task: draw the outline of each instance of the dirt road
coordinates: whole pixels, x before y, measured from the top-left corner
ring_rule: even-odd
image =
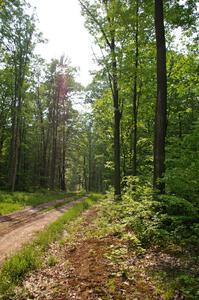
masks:
[[[28,208],[18,212],[5,216],[0,216],[0,265],[6,257],[8,257],[13,254],[23,246],[23,245],[32,240],[36,233],[40,231],[47,225],[51,223],[57,219],[76,203],[80,202],[85,198],[82,198],[68,203],[67,204],[68,200],[58,200],[49,202],[45,204],[40,205],[34,208]],[[55,205],[63,205],[58,207],[48,211],[48,208]]]

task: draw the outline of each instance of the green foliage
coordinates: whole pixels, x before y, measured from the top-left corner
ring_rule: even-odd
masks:
[[[159,202],[158,208],[159,214],[159,227],[163,229],[170,235],[170,241],[177,243],[182,246],[193,250],[198,248],[199,242],[199,235],[197,230],[198,226],[199,213],[198,208],[188,201],[184,199],[179,197],[166,195],[167,196],[161,196]]]
[[[180,274],[176,279],[176,287],[179,289],[186,299],[191,300],[197,299],[199,296],[199,280],[198,278],[193,276],[194,275],[184,274]]]
[[[197,9],[197,4],[196,2],[192,0],[187,0],[189,1],[182,1],[184,2],[178,1],[166,1],[165,0],[167,9],[166,14],[166,19],[170,24],[171,25],[175,27],[182,27],[183,29],[187,29],[191,27],[191,26],[195,27],[196,25],[196,21],[198,16]]]
[[[153,194],[152,188],[149,184],[145,183],[138,178],[129,176],[125,178],[125,186],[122,201],[118,203],[112,202],[106,202],[103,209],[104,217],[102,217],[102,223],[112,224],[108,229],[117,232],[122,232],[123,228],[128,228],[136,235],[136,239],[133,235],[131,243],[131,237],[125,237],[129,240],[129,244],[141,245],[145,247],[156,244],[165,247],[171,244],[177,244],[186,249],[193,251],[195,251],[199,245],[199,229],[198,222],[199,216],[198,207],[194,204],[187,200],[176,196],[168,195],[158,196]]]
[[[110,246],[110,251],[107,252],[106,257],[114,263],[120,266],[121,274],[126,274],[125,265],[123,261],[128,249],[142,255],[146,253],[148,248],[153,252],[154,247],[166,253],[170,253],[177,260],[182,257],[180,268],[172,261],[171,269],[164,266],[162,270],[159,264],[157,273],[153,270],[151,275],[156,283],[156,288],[160,290],[168,300],[176,296],[176,293],[190,300],[198,298],[198,285],[197,270],[193,270],[194,266],[198,264],[199,230],[198,221],[199,217],[198,210],[191,202],[182,198],[173,195],[165,195],[161,196],[153,195],[151,184],[145,183],[136,177],[125,177],[125,189],[121,202],[116,202],[109,198],[100,203],[100,210],[96,224],[97,228],[92,230],[92,236],[104,237],[105,235],[115,236],[127,242],[127,248],[114,247]],[[189,264],[193,267],[189,269]]]
[[[165,246],[171,243],[175,243],[187,248],[194,250],[196,250],[199,245],[198,225],[199,213],[197,204],[176,196],[168,195],[154,196],[150,185],[142,183],[136,178],[129,178],[127,181],[126,190],[123,197],[122,212],[121,218],[122,218],[126,225],[135,230],[137,236],[144,244],[148,246],[155,243],[160,245]]]
[[[157,286],[159,286],[159,290],[163,293],[164,293],[165,299],[168,300],[172,299],[176,297],[176,291],[178,291],[177,295],[181,296],[179,297],[184,297],[184,299],[190,300],[194,300],[198,299],[199,292],[198,285],[199,287],[199,282],[198,277],[193,275],[192,273],[187,270],[187,272],[177,271],[173,273],[169,272],[158,271],[153,274],[154,281],[155,281]]]
[[[100,218],[96,235],[100,236],[111,232],[126,239],[130,248],[135,248],[142,253],[144,247],[155,245],[164,246],[175,243],[186,249],[197,249],[199,239],[198,208],[199,182],[199,147],[198,56],[197,38],[195,36],[197,13],[197,1],[164,1],[166,37],[167,42],[168,114],[165,185],[166,183],[166,195],[162,196],[153,195],[152,187],[154,126],[156,88],[156,55],[154,29],[154,9],[150,1],[102,1],[80,0],[82,13],[86,18],[86,26],[100,48],[103,56],[97,58],[100,68],[85,93],[79,93],[83,88],[74,81],[75,71],[66,58],[54,59],[48,64],[40,58],[32,55],[34,46],[42,37],[35,31],[35,17],[25,13],[29,8],[24,0],[4,1],[1,6],[0,25],[0,159],[0,185],[2,189],[8,187],[8,176],[14,174],[9,166],[13,160],[11,141],[17,146],[15,156],[20,159],[17,164],[16,181],[18,190],[30,191],[40,187],[47,187],[53,181],[52,188],[60,188],[60,178],[64,179],[64,190],[83,190],[104,191],[112,188],[114,171],[114,155],[113,142],[114,130],[113,87],[117,82],[119,109],[121,116],[121,167],[123,182],[123,200],[117,203],[107,199],[102,205],[103,212]],[[36,205],[57,198],[64,198],[66,193],[12,193],[0,192],[0,214],[6,214],[29,205]],[[37,238],[41,253],[47,249],[50,242],[56,240],[61,234],[66,219],[62,218]],[[78,100],[84,96],[91,106],[93,112],[86,114],[80,113],[73,107],[74,91]],[[28,255],[24,254],[25,259],[16,269],[16,277],[20,278],[24,271],[35,267],[28,260]],[[133,172],[132,164],[135,153],[132,145],[136,135],[133,125],[137,118],[136,168],[138,177],[131,176]],[[172,29],[181,27],[183,33],[181,46],[177,49]],[[137,117],[133,110],[133,88],[136,84],[136,103]],[[190,280],[182,277],[178,282],[185,287],[184,294],[189,293],[185,283]],[[76,212],[72,211],[67,213],[69,219],[75,217]],[[83,209],[81,205],[76,207],[77,211]],[[128,234],[123,233],[125,228],[129,230]],[[135,56],[138,45],[137,62]],[[18,127],[14,135],[11,131]],[[30,254],[34,262],[34,253]],[[19,83],[14,88],[13,82]]]
[[[198,190],[199,182],[199,122],[197,121],[192,131],[183,136],[181,140],[176,141],[176,139],[171,140],[168,150],[167,171],[165,176],[165,180],[169,191],[170,192],[186,199],[193,203],[198,203],[198,196],[199,188]]]
[[[102,204],[102,213],[100,214],[100,218],[98,222],[98,232],[96,233],[98,236],[105,235],[109,233],[113,233],[118,236],[124,237],[128,242],[130,247],[134,245],[136,248],[141,250],[141,246],[145,245],[149,245],[158,237],[154,235],[155,230],[158,225],[157,221],[155,220],[156,216],[156,212],[155,210],[159,202],[153,200],[152,194],[152,190],[149,184],[139,183],[139,179],[136,177],[130,177],[125,179],[126,187],[121,202],[114,202],[113,200],[109,199],[104,200]],[[129,229],[129,234],[124,234],[125,228]]]

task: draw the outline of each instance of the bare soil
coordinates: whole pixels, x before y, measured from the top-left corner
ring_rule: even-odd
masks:
[[[117,300],[161,300],[166,299],[156,289],[152,281],[144,271],[143,261],[140,261],[134,253],[130,252],[121,259],[131,266],[135,267],[133,278],[127,278],[125,272],[121,273],[121,267],[118,261],[112,261],[107,257],[107,253],[112,249],[120,249],[126,246],[124,242],[116,236],[110,235],[99,238],[97,237],[87,237],[88,230],[92,231],[93,221],[96,217],[96,210],[93,208],[84,214],[85,220],[77,230],[75,238],[72,242],[67,242],[62,245],[58,243],[52,244],[50,252],[47,257],[51,254],[59,260],[52,266],[48,266],[38,271],[33,272],[27,276],[23,283],[23,293],[19,292],[16,299],[24,300],[27,299],[53,300]]]
[[[36,233],[40,231],[47,225],[53,222],[66,212],[70,208],[76,203],[81,202],[84,198],[64,204],[69,201],[65,199],[53,201],[43,204],[33,208],[27,208],[21,211],[10,214],[6,216],[1,216],[0,219],[0,264],[8,257],[13,254],[18,250],[25,244],[32,240]],[[55,206],[58,205],[59,207],[49,210],[48,210],[51,206]]]
[[[159,271],[168,273],[172,276],[177,271],[192,267],[181,260],[178,256],[163,252],[157,248],[149,249],[143,252],[135,248],[119,235],[115,232],[104,233],[100,234],[101,223],[97,222],[100,218],[100,206],[95,206],[85,212],[78,218],[67,225],[64,232],[61,240],[51,244],[48,251],[45,254],[41,268],[28,274],[20,286],[16,287],[14,296],[9,300],[26,300],[30,299],[39,300],[142,300],[164,300],[168,299],[179,300],[183,300],[187,299],[176,289],[170,299],[165,293],[159,283],[154,277],[154,271]],[[49,214],[55,213],[54,211]]]

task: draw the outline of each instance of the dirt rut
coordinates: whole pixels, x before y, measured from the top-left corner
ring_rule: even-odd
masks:
[[[72,201],[66,204],[63,203],[67,200],[62,200],[52,201],[46,204],[40,205],[34,208],[28,208],[22,211],[11,214],[6,216],[0,217],[0,264],[8,257],[12,255],[24,245],[33,239],[37,232],[41,231],[45,226],[51,223],[56,220],[75,204],[84,201],[85,197],[80,199]],[[63,205],[52,210],[48,211],[46,209],[51,206],[58,203],[64,204]]]

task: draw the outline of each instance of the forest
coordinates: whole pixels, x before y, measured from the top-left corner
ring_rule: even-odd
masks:
[[[49,62],[35,52],[36,45],[48,42],[37,27],[37,13],[26,0],[0,0],[0,245],[0,299],[83,299],[113,300],[154,299],[199,299],[199,252],[199,115],[198,12],[199,2],[194,0],[78,0],[85,26],[98,50],[93,55],[97,68],[92,73],[92,81],[86,87],[77,81],[77,70],[66,55],[52,58]],[[21,232],[25,232],[25,217],[32,224],[40,223],[41,215],[49,217],[44,229],[39,227],[31,240],[24,242],[7,257],[11,243],[4,251],[2,244],[19,233],[17,240],[23,239]],[[77,108],[76,102],[86,103],[89,109],[83,110]],[[34,213],[25,211],[33,206]]]

